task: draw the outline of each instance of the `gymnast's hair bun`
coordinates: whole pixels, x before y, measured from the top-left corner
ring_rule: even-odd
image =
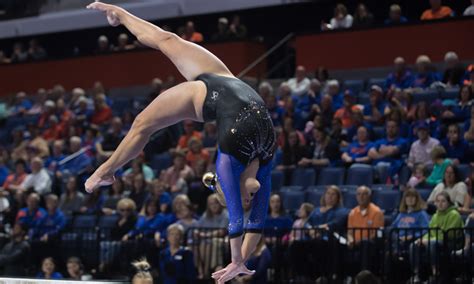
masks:
[[[203,184],[208,188],[214,191],[215,191],[216,181],[216,174],[215,174],[212,172],[208,172],[203,175],[202,180]]]
[[[149,264],[145,258],[144,258],[142,259],[141,259],[132,263],[132,264],[135,268],[137,271],[137,273],[144,272],[149,272],[151,268],[150,264]]]

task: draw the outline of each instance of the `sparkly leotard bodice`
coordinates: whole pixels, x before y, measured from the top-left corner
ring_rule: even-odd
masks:
[[[211,74],[202,74],[196,79],[202,81],[206,84],[207,90],[207,94],[203,108],[203,116],[205,121],[216,120],[218,132],[218,143],[219,149],[223,152],[231,155],[245,165],[248,165],[253,159],[258,158],[263,165],[272,159],[275,146],[275,134],[274,129],[270,115],[261,97],[249,86],[239,79]]]

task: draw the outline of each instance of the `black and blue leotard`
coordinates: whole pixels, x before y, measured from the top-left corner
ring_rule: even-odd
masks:
[[[224,193],[229,213],[229,237],[239,237],[245,230],[253,232],[262,232],[264,225],[264,221],[266,217],[271,188],[271,162],[275,148],[275,133],[270,115],[261,97],[249,86],[239,79],[211,74],[202,74],[196,79],[203,81],[208,89],[203,108],[203,117],[206,122],[216,120],[217,130],[218,155],[216,165],[216,171],[218,179]],[[260,166],[256,177],[261,186],[252,201],[252,210],[247,223],[243,224],[243,212],[240,188],[240,177],[245,168],[255,159],[259,159]]]

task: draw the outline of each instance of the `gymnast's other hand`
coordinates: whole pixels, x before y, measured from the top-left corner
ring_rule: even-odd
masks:
[[[85,8],[89,9],[98,10],[103,12],[106,14],[109,24],[114,27],[118,26],[121,24],[119,16],[122,10],[120,7],[113,5],[102,3],[98,1],[95,2],[90,4]]]
[[[93,175],[88,178],[85,183],[85,188],[86,192],[91,193],[97,188],[102,186],[106,186],[110,185],[114,183],[115,179],[114,175],[101,175],[97,170]]]
[[[229,265],[222,269],[218,271],[213,273],[212,276],[213,279],[217,280],[217,284],[223,284],[239,275],[252,275],[256,272],[254,270],[250,270],[243,264],[245,263],[230,263]]]

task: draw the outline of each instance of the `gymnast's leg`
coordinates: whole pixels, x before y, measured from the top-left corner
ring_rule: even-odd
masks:
[[[197,76],[203,73],[211,73],[223,76],[233,77],[232,74],[220,59],[204,48],[198,45],[182,39],[174,33],[165,31],[154,25],[131,14],[122,8],[116,6],[98,2],[95,2],[87,6],[87,8],[99,10],[105,12],[111,25],[116,26],[123,24],[130,32],[134,34],[141,43],[149,47],[160,50],[170,59],[184,77],[189,81],[195,80]]]
[[[125,137],[109,159],[99,167],[96,171],[85,183],[85,187],[88,192],[92,192],[95,188],[113,183],[115,171],[137,156],[143,149],[152,134],[157,131],[185,119],[189,119],[198,121],[202,121],[202,108],[206,94],[206,87],[202,81],[195,81],[193,82],[186,82],[169,89],[161,94],[137,116],[131,128]]]

